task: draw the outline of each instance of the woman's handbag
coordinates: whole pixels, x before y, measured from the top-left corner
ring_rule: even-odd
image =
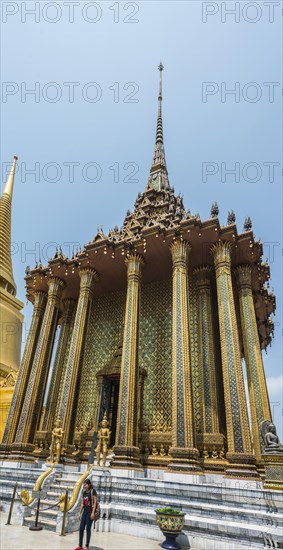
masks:
[[[101,509],[100,504],[101,503],[97,502],[96,507],[94,514],[94,522],[95,522],[99,519],[101,514]]]

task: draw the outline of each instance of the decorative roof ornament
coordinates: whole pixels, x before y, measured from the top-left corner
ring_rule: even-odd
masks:
[[[250,231],[252,228],[252,221],[250,217],[249,216],[245,218],[244,225],[243,227],[244,231]]]
[[[149,189],[162,190],[160,189],[170,190],[170,186],[169,182],[165,156],[165,152],[163,138],[162,104],[162,72],[164,68],[161,62],[158,68],[160,76],[159,81],[158,109],[156,136],[154,154],[147,186],[147,190]]]
[[[15,387],[18,375],[18,372],[14,371],[10,366],[10,371],[2,381],[1,379],[0,386],[1,388],[10,387]]]
[[[234,224],[236,220],[236,216],[233,210],[232,210],[228,212],[227,221],[227,225],[232,225]]]
[[[65,255],[63,253],[61,245],[59,248],[59,252],[58,257],[63,260],[66,260],[67,259]]]
[[[219,214],[219,208],[217,202],[214,202],[211,207],[210,216],[212,218],[217,218]]]

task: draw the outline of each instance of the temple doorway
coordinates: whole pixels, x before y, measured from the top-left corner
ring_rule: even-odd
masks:
[[[109,429],[111,430],[110,447],[111,449],[115,444],[117,421],[118,406],[122,354],[122,340],[121,340],[112,358],[108,364],[97,373],[98,399],[98,404],[96,413],[97,423],[97,431],[101,426],[102,419],[105,413],[109,422]]]
[[[111,430],[110,447],[111,449],[115,444],[116,433],[117,419],[118,406],[119,394],[119,386],[120,380],[116,378],[112,379],[105,376],[102,381],[101,395],[98,419],[98,430],[101,425],[102,420],[105,412],[109,423],[109,429]]]

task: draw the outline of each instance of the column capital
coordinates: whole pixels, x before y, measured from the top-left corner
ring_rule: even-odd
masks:
[[[206,290],[210,289],[212,268],[208,266],[201,266],[196,268],[195,268],[193,272],[196,276],[196,283],[199,290],[199,291]]]
[[[221,267],[230,267],[231,265],[231,253],[233,245],[234,244],[229,241],[217,241],[211,248],[211,253],[213,254],[214,258],[215,266],[216,268]]]
[[[48,303],[54,300],[57,306],[58,308],[61,299],[62,293],[66,285],[66,284],[63,280],[58,277],[50,277],[52,278],[48,278],[47,283],[49,288],[48,289]]]
[[[83,277],[94,277],[97,279],[99,276],[95,269],[94,269],[90,267],[84,267],[79,270],[79,274],[82,280]]]
[[[49,288],[48,295],[51,293],[55,293],[57,294],[60,290],[63,291],[64,287],[65,289],[66,284],[61,278],[57,277],[51,277],[47,279],[47,283]]]
[[[189,242],[179,238],[177,239],[172,241],[170,245],[169,246],[172,256],[173,268],[175,269],[181,267],[183,267],[187,269],[188,260],[190,251],[191,251],[191,246]]]
[[[127,275],[128,279],[134,277],[138,277],[140,280],[141,274],[141,268],[144,264],[145,262],[142,256],[136,253],[129,253],[125,259],[125,263],[127,267]]]
[[[252,287],[252,268],[250,265],[246,264],[245,265],[241,265],[236,267],[234,270],[239,290],[250,289],[251,291]]]
[[[34,304],[33,302],[34,311],[38,311],[42,308],[43,312],[44,311],[47,300],[47,292],[40,290],[36,290],[34,293]]]
[[[80,293],[83,292],[87,292],[92,293],[94,284],[99,278],[98,274],[94,269],[86,267],[79,270],[80,279]]]

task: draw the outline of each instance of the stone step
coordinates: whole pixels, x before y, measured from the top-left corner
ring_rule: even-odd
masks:
[[[35,484],[31,481],[26,481],[25,479],[21,480],[14,480],[4,479],[0,479],[0,485],[14,487],[16,481],[18,481],[18,486],[22,486],[24,485],[28,487],[33,487],[34,485]]]
[[[57,481],[65,483],[76,483],[81,476],[83,474],[81,473],[82,472],[78,473],[76,477],[72,478],[74,477],[55,477],[55,481]]]
[[[42,499],[40,502],[41,505],[45,507],[54,505],[55,503],[59,502],[59,499],[54,498],[54,499],[50,500],[52,499]]]
[[[190,501],[183,502],[179,499],[173,500],[170,500],[170,506],[185,511],[190,517],[190,509],[194,515],[195,514],[199,513],[203,516],[213,517],[214,515],[217,520],[220,514],[223,519],[232,521],[236,516],[244,521],[249,522],[252,516],[254,523],[265,524],[265,525],[269,524],[272,518],[272,513],[268,514],[267,515],[266,510],[258,510],[247,507],[246,508],[242,507],[234,506],[232,510],[230,506],[221,504],[214,505],[206,503]],[[115,495],[115,490],[112,491],[112,505],[116,508],[127,506],[129,509],[133,507],[138,506],[144,510],[144,507],[148,508],[149,502],[149,497],[146,495],[141,495],[135,496],[129,492]],[[153,510],[157,508],[161,507],[161,500],[158,500],[156,498],[150,498],[150,502]],[[278,523],[283,525],[283,514],[277,511],[276,518]]]
[[[58,497],[63,493],[59,491],[58,492],[52,491],[47,491],[46,494],[46,496],[51,497],[53,497],[54,500],[58,499]]]
[[[70,486],[71,485],[59,484],[55,484],[53,483],[48,486],[52,489],[57,489],[62,491],[63,492],[67,490],[69,491],[73,491],[74,485]]]
[[[13,470],[0,468],[0,476],[3,477],[3,475],[6,479],[7,477],[12,478],[16,478],[23,477],[28,478],[26,477],[38,478],[42,470],[20,470],[22,471],[17,470]]]
[[[58,514],[59,508],[55,507],[53,509],[47,510],[40,510],[39,513],[39,518],[42,519],[52,520],[56,521],[57,516]]]
[[[16,481],[21,482],[28,480],[34,484],[36,480],[37,480],[39,476],[16,476],[3,475],[3,473],[0,473],[0,482],[9,482],[14,484]]]
[[[13,493],[15,482],[5,481],[3,482],[1,479],[0,484],[0,492],[1,500],[10,501],[13,494]],[[18,485],[17,490],[16,497],[19,501],[19,495],[22,489],[26,489],[30,491],[31,491],[34,486],[34,483],[24,482],[19,482]]]
[[[48,530],[56,531],[56,522],[57,521],[44,518],[40,518],[38,522],[40,526],[41,525]],[[24,525],[28,526],[28,527],[35,524],[35,516],[30,516],[32,517],[26,517],[24,521]]]
[[[238,500],[236,495],[229,500],[224,497],[217,500],[213,499],[213,493],[210,498],[203,498],[201,491],[196,495],[195,491],[191,494],[187,491],[175,491],[175,495],[169,495],[167,492],[164,498],[164,492],[160,491],[153,491],[147,490],[140,485],[132,487],[130,483],[126,485],[122,484],[119,488],[115,483],[112,487],[111,496],[114,499],[120,500],[122,495],[130,495],[130,499],[136,498],[139,501],[145,500],[146,501],[151,500],[154,502],[165,502],[166,499],[171,502],[176,502],[176,505],[183,506],[187,506],[194,502],[214,508],[214,506],[221,506],[223,501],[226,501],[228,508],[232,510],[237,509],[241,509],[266,510],[267,503],[271,508],[273,502],[273,507],[283,512],[283,502],[278,502],[278,499],[274,499],[269,504],[267,497],[263,504],[257,502],[256,494],[252,500],[244,497],[241,502]]]
[[[186,514],[185,519],[185,525],[183,531],[196,532],[202,531],[204,533],[219,534],[228,531],[236,537],[240,531],[245,539],[248,538],[255,540],[265,533],[272,535],[278,534],[278,525],[275,518],[273,523],[266,525],[252,523],[252,516],[249,521],[245,523],[240,522],[235,517],[233,521],[218,517],[218,522],[216,518],[208,517],[202,517],[198,515]],[[138,507],[121,506],[117,505],[110,505],[111,515],[111,519],[123,520],[133,523],[137,522],[138,524],[143,523],[144,525],[155,524],[155,514],[152,509],[146,509],[142,510]],[[232,545],[228,548],[232,549]]]

